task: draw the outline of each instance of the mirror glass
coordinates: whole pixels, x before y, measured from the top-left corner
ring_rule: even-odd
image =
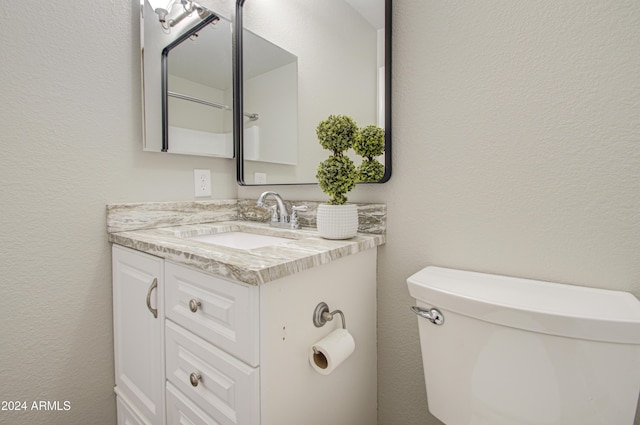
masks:
[[[190,154],[217,156],[233,158],[233,151],[232,77],[231,22],[211,14],[163,50],[162,68],[163,96],[163,150],[168,152]]]
[[[237,42],[243,70],[242,86],[236,89],[242,96],[242,108],[244,112],[258,113],[256,120],[243,119],[243,131],[238,138],[238,180],[240,184],[298,184],[315,183],[318,164],[329,156],[330,152],[322,149],[316,137],[316,126],[330,115],[346,115],[352,117],[359,127],[375,125],[385,129],[385,155],[375,158],[386,165],[382,183],[390,178],[391,143],[390,120],[390,30],[388,26],[391,0],[247,0],[236,12],[236,26],[241,22],[243,28],[241,44]],[[273,54],[265,52],[280,51],[286,57],[281,64],[270,65]],[[357,165],[363,160],[350,149],[348,153]]]
[[[244,122],[243,157],[245,161],[296,166],[297,158],[298,60],[295,55],[259,36],[245,29],[243,33],[244,58],[243,87]]]
[[[233,125],[232,103],[233,97],[232,25],[230,20],[204,6],[211,2],[173,2],[141,0],[141,49],[144,129],[143,150],[151,151],[233,158],[234,154],[232,129]]]

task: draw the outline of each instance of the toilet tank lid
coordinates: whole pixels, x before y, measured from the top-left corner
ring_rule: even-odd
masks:
[[[411,296],[429,306],[498,324],[553,335],[607,342],[640,344],[640,301],[630,293],[617,291],[585,287],[435,267],[426,267],[408,278],[407,282]]]

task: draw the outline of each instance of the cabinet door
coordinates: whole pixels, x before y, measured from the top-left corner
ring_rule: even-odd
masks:
[[[163,321],[162,295],[163,281],[163,259],[113,245],[113,289],[115,368],[117,392],[123,394],[141,413],[151,424],[160,425],[164,424],[164,408]]]
[[[133,408],[125,401],[123,397],[119,396],[116,398],[117,408],[117,421],[118,425],[148,425],[139,415],[135,413]]]

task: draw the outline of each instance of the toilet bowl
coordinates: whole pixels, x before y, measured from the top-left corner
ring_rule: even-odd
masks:
[[[640,300],[628,293],[433,267],[427,267],[407,279],[410,294],[418,303],[412,310],[417,313],[429,411],[447,425],[633,425],[640,392]]]

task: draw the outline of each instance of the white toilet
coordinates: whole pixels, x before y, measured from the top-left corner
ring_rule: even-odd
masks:
[[[431,267],[427,267],[407,279],[410,294],[417,300],[417,306],[411,308],[419,315],[418,319],[429,412],[448,425],[633,425],[640,392],[640,300],[628,293]]]

